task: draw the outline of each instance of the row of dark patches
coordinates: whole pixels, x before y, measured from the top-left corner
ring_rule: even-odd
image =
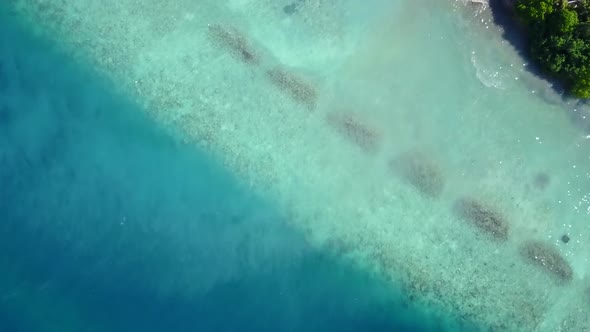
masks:
[[[434,199],[440,196],[443,190],[445,180],[441,171],[430,159],[419,153],[413,152],[406,152],[394,159],[391,164],[398,174],[424,195]],[[509,239],[510,225],[507,218],[501,213],[490,205],[476,199],[463,197],[456,200],[453,207],[453,211],[456,216],[472,225],[480,232],[486,235],[493,241],[503,242]],[[553,246],[537,240],[530,240],[525,242],[519,247],[520,255],[525,259],[561,281],[568,281],[572,279],[573,273],[571,266]]]
[[[391,160],[389,165],[390,169],[425,196],[432,199],[438,198],[443,192],[445,185],[445,179],[442,171],[433,160],[420,152],[412,150],[400,154]],[[458,198],[455,203],[453,209],[456,216],[474,226],[479,231],[495,241],[502,242],[508,240],[510,228],[507,218],[491,206],[472,198]],[[373,154],[377,152],[381,144],[381,136],[378,131],[361,121],[355,114],[343,112],[334,112],[327,115],[327,123],[345,139],[355,145],[366,153]],[[316,87],[299,76],[283,68],[275,68],[265,71],[270,82],[294,101],[310,110],[315,110],[319,94]],[[565,281],[571,280],[573,276],[572,269],[566,260],[550,245],[537,241],[526,241],[520,248],[520,254],[527,260],[560,280]],[[244,64],[256,66],[261,65],[261,56],[243,34],[233,27],[216,24],[209,26],[209,35],[214,42]],[[542,188],[546,187],[549,181],[545,174],[535,177],[535,186]]]
[[[443,193],[445,182],[444,174],[433,160],[421,152],[412,150],[401,153],[390,161],[390,169],[426,197],[436,199]],[[491,206],[472,198],[463,197],[456,200],[453,209],[454,214],[459,218],[466,221],[494,241],[503,242],[508,240],[510,227],[506,217]],[[520,248],[520,253],[525,259],[561,280],[566,281],[571,280],[573,276],[572,269],[566,260],[551,246],[542,242],[532,240],[524,243]],[[328,116],[329,123],[345,138],[366,152],[375,153],[380,145],[380,136],[376,130],[361,122],[353,114],[335,113]],[[534,178],[535,187],[543,189],[549,184],[549,177],[545,173],[541,173]]]
[[[395,172],[424,195],[430,198],[437,198],[442,194],[445,182],[443,173],[432,160],[419,152],[412,151],[403,153],[392,160],[391,165]],[[479,200],[467,197],[461,197],[454,202],[453,212],[459,219],[464,220],[493,241],[504,242],[508,240],[510,233],[510,224],[507,217],[492,206]],[[537,240],[530,240],[525,242],[519,247],[520,255],[528,261],[562,281],[568,281],[572,279],[573,273],[571,266],[553,246]],[[547,185],[548,179],[544,174],[542,187]],[[534,180],[537,182],[539,177]]]
[[[208,27],[208,34],[210,39],[219,47],[226,50],[230,55],[245,64],[252,66],[260,66],[262,63],[262,55],[253,46],[246,36],[234,27],[217,24],[210,24]],[[270,82],[294,101],[310,110],[315,110],[318,98],[318,92],[316,86],[302,77],[284,68],[278,67],[266,70],[266,75]]]
[[[392,164],[401,176],[423,194],[431,198],[436,198],[441,195],[445,182],[442,171],[430,159],[419,153],[413,152],[406,152],[395,158]],[[510,224],[506,216],[490,205],[476,199],[463,197],[456,200],[453,207],[454,214],[459,218],[466,221],[494,241],[501,242],[508,240],[510,233]],[[569,264],[552,245],[536,240],[527,240],[519,248],[520,255],[528,261],[562,281],[570,281],[573,277],[573,271]],[[535,182],[542,182],[542,184],[536,183],[540,187],[545,187],[549,181],[546,175],[535,177]]]

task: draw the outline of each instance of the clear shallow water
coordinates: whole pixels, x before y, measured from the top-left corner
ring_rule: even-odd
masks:
[[[588,151],[583,108],[575,111],[529,72],[514,50],[502,40],[500,30],[489,22],[489,14],[455,1],[398,1],[344,2],[304,0],[291,15],[277,1],[197,1],[151,2],[118,1],[109,6],[67,0],[48,7],[36,1],[15,1],[26,18],[34,18],[39,28],[47,27],[78,55],[87,57],[123,90],[135,96],[155,120],[185,133],[184,140],[214,153],[242,180],[263,196],[276,202],[278,210],[288,215],[288,224],[299,231],[314,249],[344,257],[362,270],[376,272],[396,285],[402,285],[410,298],[467,321],[472,320],[499,330],[582,330],[590,321],[587,298],[589,257],[588,206]],[[510,228],[505,240],[497,242],[459,217],[452,207],[463,197],[480,200],[504,218]],[[564,284],[522,255],[522,247],[531,241],[540,241],[563,257],[572,270],[571,280]],[[276,74],[277,67],[302,78],[298,81]],[[366,151],[360,142],[377,141],[374,151]],[[351,126],[344,113],[366,127]],[[559,240],[564,233],[572,238],[566,245]],[[392,159],[402,168],[392,172]],[[419,155],[417,167],[412,158]]]
[[[116,94],[111,86],[90,70],[61,55],[52,44],[35,37],[6,16],[0,16],[0,248],[0,330],[13,332],[60,331],[387,331],[397,330],[418,331],[450,330],[451,322],[410,303],[397,287],[365,271],[355,268],[347,261],[311,247],[301,233],[286,223],[287,217],[277,209],[274,202],[260,198],[207,153],[182,142],[181,135],[166,131],[149,119],[127,97]]]

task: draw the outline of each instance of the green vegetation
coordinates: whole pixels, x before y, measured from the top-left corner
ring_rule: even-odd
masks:
[[[533,58],[547,74],[564,82],[571,94],[581,98],[590,98],[590,0],[516,0],[516,13],[526,26],[530,34],[530,51]]]

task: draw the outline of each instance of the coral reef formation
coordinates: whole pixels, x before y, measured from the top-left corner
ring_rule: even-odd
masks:
[[[221,47],[229,51],[232,56],[247,64],[258,65],[260,62],[260,58],[246,37],[242,34],[234,27],[221,25],[222,24],[212,24],[208,26],[208,32],[211,39]]]
[[[563,281],[568,281],[572,279],[573,275],[573,270],[569,264],[560,254],[555,248],[543,242],[537,241],[528,241],[522,245],[520,251],[522,256],[529,261],[540,267],[552,275]]]
[[[315,86],[302,78],[291,72],[281,68],[275,68],[267,71],[267,75],[271,82],[282,91],[287,94],[296,102],[305,106],[311,110],[315,109],[318,97],[318,92]]]
[[[401,154],[394,158],[390,163],[392,169],[423,194],[432,198],[436,198],[440,196],[444,188],[445,180],[441,170],[433,161],[422,153],[417,151],[409,151]]]
[[[494,240],[505,241],[509,235],[509,225],[505,217],[496,210],[472,198],[461,198],[456,201],[454,209],[457,215],[463,219],[468,221],[475,226],[481,231],[491,236]]]
[[[373,153],[377,151],[381,142],[381,137],[374,129],[363,123],[354,115],[349,113],[335,112],[327,115],[327,122],[336,129],[336,131],[349,141],[360,147],[364,151],[371,153]]]

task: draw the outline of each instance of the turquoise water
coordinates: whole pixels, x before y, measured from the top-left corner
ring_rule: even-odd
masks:
[[[590,159],[588,106],[566,98],[529,70],[530,66],[504,37],[507,32],[494,22],[488,6],[465,0],[334,1],[330,0],[282,1],[271,0],[81,1],[10,0],[9,7],[32,28],[61,46],[77,63],[89,63],[120,94],[137,103],[137,109],[172,135],[175,148],[202,151],[214,157],[243,192],[270,206],[285,231],[269,226],[262,251],[252,247],[257,258],[238,268],[232,262],[245,262],[226,253],[236,247],[232,235],[242,234],[242,228],[215,229],[223,234],[218,249],[204,256],[204,242],[193,242],[185,237],[193,230],[174,222],[154,227],[163,238],[154,248],[132,246],[133,258],[149,256],[168,263],[169,269],[155,269],[143,285],[159,297],[174,294],[190,299],[206,291],[219,278],[230,281],[238,272],[281,264],[304,251],[332,258],[362,275],[374,276],[420,310],[499,331],[582,331],[590,328]],[[212,272],[193,282],[198,269],[191,259],[214,260]],[[124,204],[145,208],[144,200],[155,198],[128,194]],[[171,205],[199,196],[190,192],[179,199],[177,189],[169,189]],[[281,247],[287,234],[296,234],[300,245]],[[121,266],[154,267],[131,259]],[[133,172],[118,177],[132,180],[143,173]],[[354,303],[353,297],[345,297],[337,303]],[[174,207],[174,215],[191,209]],[[155,218],[166,212],[145,212]],[[186,181],[173,178],[167,186]],[[116,174],[121,168],[110,162]],[[231,206],[241,212],[242,203]],[[358,285],[354,278],[346,288]],[[152,172],[148,177],[170,172]]]
[[[0,331],[20,332],[63,331],[419,331],[449,330],[451,321],[412,304],[396,287],[373,275],[355,268],[347,261],[313,248],[300,233],[288,224],[274,202],[263,199],[230,173],[211,155],[182,141],[182,135],[166,130],[149,119],[127,98],[119,94],[93,71],[62,55],[57,47],[4,17],[0,22],[0,250]]]

